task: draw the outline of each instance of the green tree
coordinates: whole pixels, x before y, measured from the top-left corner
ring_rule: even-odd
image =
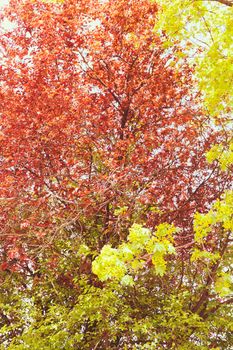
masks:
[[[164,30],[169,39],[166,45],[173,45],[177,39],[183,41],[183,51],[177,53],[181,60],[183,56],[187,55],[195,68],[196,77],[198,78],[199,87],[202,92],[207,115],[216,126],[224,129],[226,137],[224,142],[214,146],[208,156],[211,160],[218,159],[223,170],[231,166],[233,161],[232,124],[233,90],[233,43],[232,39],[233,33],[233,1],[192,1],[188,0],[184,1],[177,0],[171,1],[169,7],[166,1],[161,0],[159,3],[161,7],[156,25],[156,30]]]

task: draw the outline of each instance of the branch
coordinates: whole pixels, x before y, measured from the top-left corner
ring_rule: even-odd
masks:
[[[208,310],[206,310],[206,312],[202,317],[203,319],[207,319],[209,315],[213,314],[214,313],[220,308],[221,308],[222,305],[226,305],[231,304],[229,305],[233,304],[233,298],[232,298],[225,300],[219,303],[219,304],[212,308]]]
[[[218,2],[227,6],[232,7],[233,7],[233,1],[229,0],[208,0],[211,1]]]
[[[219,259],[213,266],[207,279],[206,284],[202,293],[199,299],[196,304],[195,304],[191,310],[193,313],[197,313],[202,317],[204,314],[206,310],[207,304],[209,300],[210,292],[209,288],[215,276],[221,261],[221,259]],[[219,251],[221,258],[222,258],[228,246],[230,233],[227,236],[222,248],[220,252]],[[201,307],[203,307],[204,304],[206,304],[203,310],[200,311]]]

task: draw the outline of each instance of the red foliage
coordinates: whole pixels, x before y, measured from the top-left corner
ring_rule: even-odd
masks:
[[[79,1],[71,0],[56,4],[28,0],[20,1],[12,0],[5,14],[14,24],[13,29],[2,33],[0,41],[2,49],[0,131],[1,162],[0,173],[1,186],[0,190],[2,246],[6,250],[18,246],[30,252],[50,246],[59,233],[64,231],[85,237],[92,235],[100,247],[109,239],[124,238],[127,227],[134,221],[140,221],[151,227],[165,220],[174,223],[183,228],[182,243],[190,239],[192,215],[196,210],[204,210],[212,200],[221,193],[227,180],[221,177],[216,169],[207,165],[204,153],[220,135],[213,131],[207,134],[202,127],[205,117],[201,111],[199,97],[192,87],[192,69],[186,64],[179,70],[171,63],[176,61],[175,51],[163,49],[163,38],[157,36],[153,29],[157,11],[157,5],[146,0],[114,1]],[[127,205],[127,212],[119,218],[114,213],[115,209]],[[156,206],[160,212],[150,209]]]

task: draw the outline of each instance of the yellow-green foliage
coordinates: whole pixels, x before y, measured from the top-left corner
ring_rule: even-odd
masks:
[[[194,222],[194,226],[195,238],[196,242],[202,242],[204,238],[208,235],[216,224],[221,224],[225,231],[233,231],[233,191],[226,191],[221,200],[217,200],[214,204],[212,208],[207,214],[203,214],[197,213],[195,215]]]
[[[196,213],[194,220],[194,224],[195,240],[197,244],[203,247],[204,242],[208,243],[208,235],[212,233],[213,234],[215,229],[218,228],[217,232],[219,236],[219,241],[229,240],[227,238],[233,230],[233,191],[226,191],[221,200],[217,200],[213,205],[211,209],[208,213],[204,214]],[[206,250],[202,250],[195,248],[193,251],[191,258],[191,263],[199,261],[207,262],[207,264],[214,264],[221,259],[223,264],[219,264],[218,275],[217,279],[215,280],[214,287],[216,293],[223,297],[230,295],[232,291],[232,278],[230,274],[224,271],[226,270],[228,271],[231,265],[229,260],[224,261],[222,255],[224,252],[220,253],[219,251],[211,252]]]
[[[137,272],[145,267],[147,263],[151,261],[154,266],[156,274],[162,276],[166,273],[166,256],[169,254],[177,254],[173,242],[173,237],[177,230],[174,226],[167,223],[159,224],[154,234],[150,230],[138,224],[134,224],[129,230],[127,241],[123,243],[116,248],[114,248],[109,245],[105,245],[102,249],[99,255],[92,263],[92,270],[98,277],[101,281],[112,280],[118,281],[123,285],[134,285],[134,277]],[[216,201],[207,214],[195,213],[194,223],[195,243],[202,244],[209,234],[213,231],[215,227],[220,225],[223,233],[233,230],[233,191],[227,191],[220,200]],[[219,251],[211,252],[204,249],[195,248],[191,256],[191,263],[199,260],[214,263],[221,258]],[[225,275],[221,274],[221,278],[217,280],[216,291],[222,294],[226,295],[226,291],[228,287],[223,287],[223,293],[220,289],[219,284]]]
[[[229,146],[226,150],[223,145],[219,144],[220,145],[215,145],[207,152],[206,157],[208,162],[211,163],[215,160],[216,160],[219,162],[220,166],[223,171],[227,171],[229,168],[233,163],[233,142],[231,142],[230,141]]]
[[[195,248],[191,256],[191,262],[197,261],[200,260],[205,260],[214,262],[220,258],[220,254],[218,252],[216,253],[212,253],[205,250],[203,250],[203,251],[196,248]]]
[[[232,276],[228,273],[222,273],[217,279],[215,283],[215,290],[221,297],[228,296],[232,291],[232,281],[233,283]]]
[[[119,281],[124,285],[131,285],[134,283],[131,274],[134,275],[138,270],[143,268],[147,262],[151,260],[155,268],[156,274],[163,276],[166,270],[166,263],[165,256],[168,254],[175,254],[175,249],[172,243],[174,234],[177,230],[174,226],[166,223],[159,224],[154,234],[148,229],[139,224],[135,224],[129,229],[128,242],[123,243],[117,248],[113,248],[109,245],[105,245],[102,249],[100,254],[93,262],[92,267],[92,271],[98,276],[101,281],[105,281],[109,279],[115,279]]]
[[[162,10],[159,14],[158,21],[155,28],[157,30],[165,30],[172,45],[174,41],[178,39],[183,41],[184,52],[189,55],[192,61],[196,66],[196,75],[199,81],[199,85],[204,95],[207,108],[212,116],[218,117],[221,112],[228,113],[232,107],[233,103],[233,58],[232,54],[233,50],[233,8],[214,1],[173,0],[168,2],[165,0],[158,0]]]

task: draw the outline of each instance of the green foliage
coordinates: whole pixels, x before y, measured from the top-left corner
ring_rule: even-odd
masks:
[[[215,283],[215,291],[222,297],[224,297],[232,294],[233,292],[233,279],[231,275],[227,273],[221,273],[221,274],[217,279]]]
[[[230,142],[228,147],[226,148],[224,148],[224,146],[220,144],[219,145],[215,145],[207,152],[206,157],[208,162],[211,163],[216,160],[218,161],[222,170],[224,171],[228,170],[233,163],[233,142]]]
[[[131,229],[127,241],[114,248],[106,244],[98,256],[83,244],[71,244],[66,241],[57,242],[57,251],[69,252],[69,260],[58,253],[57,270],[48,269],[49,256],[41,265],[40,274],[28,279],[27,286],[18,288],[21,282],[15,274],[15,284],[11,285],[11,301],[7,295],[3,312],[11,317],[11,324],[1,327],[1,335],[5,334],[5,339],[2,343],[1,349],[19,350],[23,349],[60,349],[69,350],[74,348],[87,349],[123,349],[191,349],[208,349],[220,327],[223,338],[220,349],[231,349],[228,345],[232,324],[228,304],[217,304],[217,295],[227,299],[230,288],[230,278],[228,273],[223,273],[218,269],[211,285],[212,295],[206,306],[206,315],[191,310],[199,300],[204,284],[203,280],[211,271],[215,263],[223,258],[218,252],[212,253],[199,249],[194,250],[190,264],[186,266],[184,277],[178,260],[173,260],[176,256],[172,242],[176,232],[175,227],[166,223],[158,226],[154,232],[135,223]],[[103,283],[98,282],[95,276],[80,267],[92,255],[92,270],[98,267],[96,272]],[[195,269],[202,267],[204,262],[206,271],[195,278]],[[165,273],[161,263],[156,268],[159,258],[167,264]],[[1,297],[5,294],[1,286]],[[10,291],[9,286],[5,285],[6,290]],[[153,257],[157,257],[156,262],[152,261]],[[9,334],[13,334],[10,342]],[[217,307],[216,312],[210,312]]]
[[[199,84],[205,98],[205,103],[210,114],[218,118],[221,113],[229,113],[233,105],[233,88],[232,84],[233,74],[232,65],[233,67],[232,54],[233,46],[232,42],[233,30],[233,7],[225,6],[219,2],[215,1],[207,1],[175,0],[168,2],[163,0],[159,0],[161,8],[156,25],[156,30],[165,30],[170,41],[170,47],[178,39],[184,42],[183,48],[184,52],[190,57],[190,61],[195,64],[195,69]]]
[[[206,260],[210,262],[216,262],[220,257],[219,253],[213,253],[203,250],[205,251],[200,250],[196,248],[195,248],[192,253],[191,258],[191,262],[193,262],[199,260]]]
[[[50,254],[40,265],[40,270],[33,276],[29,277],[25,285],[19,275],[15,274],[15,284],[10,278],[11,290],[7,284],[1,286],[1,298],[2,311],[11,321],[1,325],[2,349],[18,350],[59,349],[69,350],[74,348],[87,349],[165,349],[192,349],[196,350],[209,349],[215,338],[215,334],[220,334],[217,343],[220,349],[231,349],[230,336],[233,324],[229,303],[232,283],[229,267],[229,250],[223,252],[222,247],[229,233],[229,223],[232,218],[232,192],[226,192],[222,199],[215,202],[207,214],[197,214],[195,218],[195,245],[190,256],[190,262],[182,267],[174,245],[177,229],[172,225],[165,223],[158,225],[154,231],[135,223],[130,229],[127,239],[116,246],[104,245],[99,254],[86,242],[59,239],[56,243],[56,270],[47,268],[54,259]],[[217,229],[220,248],[208,246],[212,234]],[[92,275],[87,262],[92,262]]]
[[[221,224],[225,231],[233,232],[233,191],[227,191],[222,197],[222,199],[215,202],[212,209],[206,214],[196,213],[194,220],[194,224],[195,238],[196,242],[201,242],[212,231],[214,226],[218,224]]]
[[[171,242],[173,241],[173,235],[176,231],[175,227],[166,223],[165,223],[158,226],[154,234],[152,234],[150,230],[138,224],[134,224],[129,230],[128,243],[121,244],[117,249],[107,245],[103,247],[99,256],[94,261],[92,265],[92,271],[98,276],[101,281],[105,281],[114,278],[119,281],[124,285],[133,285],[133,277],[127,274],[135,273],[140,269],[144,267],[151,260],[155,268],[156,274],[163,276],[166,270],[166,262],[165,258],[166,254],[175,254],[175,249]]]

